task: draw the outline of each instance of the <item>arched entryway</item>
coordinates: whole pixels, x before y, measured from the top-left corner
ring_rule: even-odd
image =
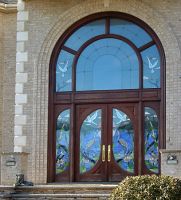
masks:
[[[100,13],[89,16],[77,22],[62,35],[56,45],[52,54],[50,65],[49,118],[48,165],[48,179],[50,182],[55,181],[119,181],[128,175],[160,173],[159,156],[159,148],[164,148],[164,119],[159,116],[164,116],[164,54],[160,41],[150,27],[140,20],[127,14],[112,12],[105,13]]]

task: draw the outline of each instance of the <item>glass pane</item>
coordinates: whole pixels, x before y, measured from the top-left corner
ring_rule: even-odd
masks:
[[[137,56],[133,49],[126,43],[122,41],[112,38],[107,38],[98,40],[93,43],[86,48],[82,53],[79,58],[77,65],[76,78],[76,91],[97,90],[105,90],[128,89],[135,89],[139,88],[139,64]]]
[[[147,49],[141,53],[143,61],[143,87],[146,88],[160,88],[160,56],[157,48],[156,45],[153,46]]]
[[[111,19],[110,22],[110,32],[111,34],[115,34],[120,35],[128,39],[138,47],[140,47],[149,42],[153,40],[152,39],[147,33],[147,32],[140,27],[133,23],[125,20],[115,19]]]
[[[87,117],[84,121],[81,127],[80,134],[80,173],[84,173],[92,169],[96,164],[99,159],[101,151],[101,110],[96,110],[96,111],[87,116]]]
[[[68,109],[60,113],[60,114],[57,119],[56,132],[56,174],[63,172],[68,168],[69,164],[69,146],[70,128],[70,109]]]
[[[158,141],[158,118],[156,112],[151,108],[147,107],[146,106],[144,110],[145,116],[144,128],[145,146],[145,162],[146,166],[149,170],[153,172],[158,173],[159,161],[158,162],[159,158]]]
[[[117,109],[113,109],[113,133],[113,151],[114,157],[117,163],[123,170],[133,173],[134,171],[134,132],[132,123],[129,117],[124,113]]]
[[[66,40],[65,46],[66,46],[75,50],[78,50],[85,42],[94,37],[100,35],[105,34],[105,20],[98,20],[87,24],[83,26],[73,33],[67,41]]]
[[[59,55],[57,62],[56,69],[56,92],[72,91],[72,65],[74,57],[75,56],[71,54],[63,50],[62,50]]]

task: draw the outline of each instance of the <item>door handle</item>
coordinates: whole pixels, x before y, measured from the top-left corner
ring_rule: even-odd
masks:
[[[102,162],[105,162],[105,145],[102,145]]]
[[[111,145],[108,145],[108,162],[112,161],[111,160]]]

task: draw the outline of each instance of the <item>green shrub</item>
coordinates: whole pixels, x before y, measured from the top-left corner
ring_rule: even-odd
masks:
[[[146,176],[140,176],[128,177],[121,182],[113,191],[109,199],[112,200],[181,200],[181,180],[179,179],[168,176],[158,176],[154,175],[150,176],[148,175],[144,175]]]

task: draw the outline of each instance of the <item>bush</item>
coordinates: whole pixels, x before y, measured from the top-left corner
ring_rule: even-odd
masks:
[[[112,200],[181,200],[181,180],[179,179],[168,176],[158,176],[154,175],[150,176],[148,175],[144,175],[146,176],[140,176],[128,177],[121,182],[113,191],[109,199]]]

